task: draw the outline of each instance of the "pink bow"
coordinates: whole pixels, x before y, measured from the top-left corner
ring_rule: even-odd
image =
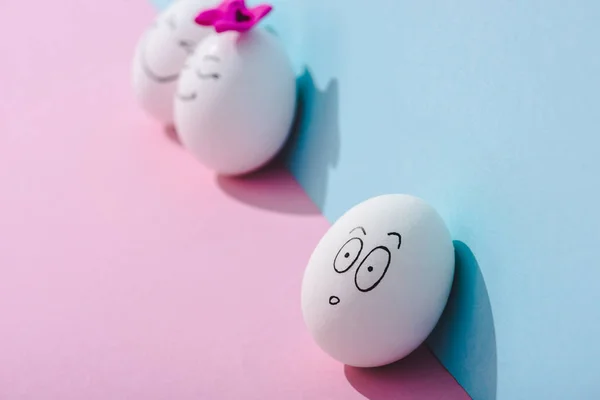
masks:
[[[203,26],[213,26],[217,33],[228,31],[244,32],[249,30],[253,27],[272,10],[273,6],[266,4],[262,4],[249,9],[243,0],[224,0],[218,7],[201,12],[195,19],[196,23]]]

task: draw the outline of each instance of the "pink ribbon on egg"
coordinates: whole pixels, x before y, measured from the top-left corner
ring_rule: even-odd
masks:
[[[201,12],[195,19],[196,23],[203,26],[213,26],[216,32],[219,33],[228,31],[245,32],[251,29],[272,10],[272,6],[268,4],[262,4],[248,9],[244,0],[224,0],[218,7]]]

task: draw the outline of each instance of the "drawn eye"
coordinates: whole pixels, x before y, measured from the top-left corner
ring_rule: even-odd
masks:
[[[179,46],[183,48],[188,54],[193,54],[195,47],[196,44],[194,42],[186,40],[180,40],[179,42]]]
[[[387,247],[383,246],[379,246],[372,250],[361,263],[356,272],[355,277],[355,284],[358,290],[362,292],[368,292],[375,289],[384,277],[389,267],[391,260],[391,254]]]
[[[354,264],[358,258],[361,252],[363,247],[363,241],[359,238],[352,238],[346,242],[338,252],[334,260],[334,269],[339,273],[343,273],[350,269]]]
[[[220,78],[220,74],[218,73],[203,73],[199,68],[197,71],[196,69],[196,74],[198,77],[198,78],[206,80],[207,79],[218,79]]]

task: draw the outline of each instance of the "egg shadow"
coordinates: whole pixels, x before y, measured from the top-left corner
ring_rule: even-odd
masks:
[[[386,366],[375,368],[359,368],[346,365],[343,370],[346,378],[353,388],[370,400],[427,400],[436,399],[459,400],[466,400],[470,398],[444,368],[426,346],[422,345],[408,356],[397,362]]]
[[[182,143],[180,139],[176,129],[174,125],[170,124],[172,125],[167,125],[163,127],[164,134],[169,141],[178,146],[182,146]]]
[[[438,323],[424,345],[402,360],[385,367],[366,369],[345,366],[345,375],[350,384],[359,392],[371,400],[421,400],[442,398],[453,399],[495,400],[497,396],[497,354],[495,330],[491,306],[486,286],[478,263],[473,253],[467,245],[460,241],[455,241],[455,275],[448,303]]]
[[[280,159],[276,159],[265,167],[251,174],[237,177],[216,175],[216,184],[225,194],[241,203],[257,208],[285,214],[316,215],[321,213],[316,206],[306,195]]]
[[[330,80],[325,89],[321,90],[317,87],[311,71],[307,67],[297,79],[297,109],[294,127],[280,157],[317,207],[322,211],[327,197],[327,187],[329,171],[337,165],[340,151],[340,134],[338,118],[339,112],[339,86],[337,78]]]
[[[436,327],[426,342],[434,354],[457,380],[473,399],[492,400],[497,399],[497,347],[494,320],[488,292],[479,264],[470,248],[463,242],[454,240],[455,254],[455,275],[448,303]]]
[[[287,214],[320,214],[325,200],[328,170],[330,166],[336,165],[339,152],[339,133],[337,121],[338,88],[336,80],[332,80],[325,91],[319,91],[315,86],[314,80],[307,68],[297,79],[297,97],[295,114],[289,137],[279,153],[268,165],[253,173],[237,177],[216,175],[216,184],[224,193],[240,202],[254,207]]]

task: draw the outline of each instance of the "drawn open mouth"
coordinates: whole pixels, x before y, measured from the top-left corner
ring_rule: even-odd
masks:
[[[340,301],[339,297],[335,296],[330,296],[329,300],[329,304],[332,305],[337,305]]]
[[[192,101],[196,99],[197,95],[196,91],[191,93],[186,95],[187,94],[183,94],[177,93],[176,96],[179,100],[184,101]]]

